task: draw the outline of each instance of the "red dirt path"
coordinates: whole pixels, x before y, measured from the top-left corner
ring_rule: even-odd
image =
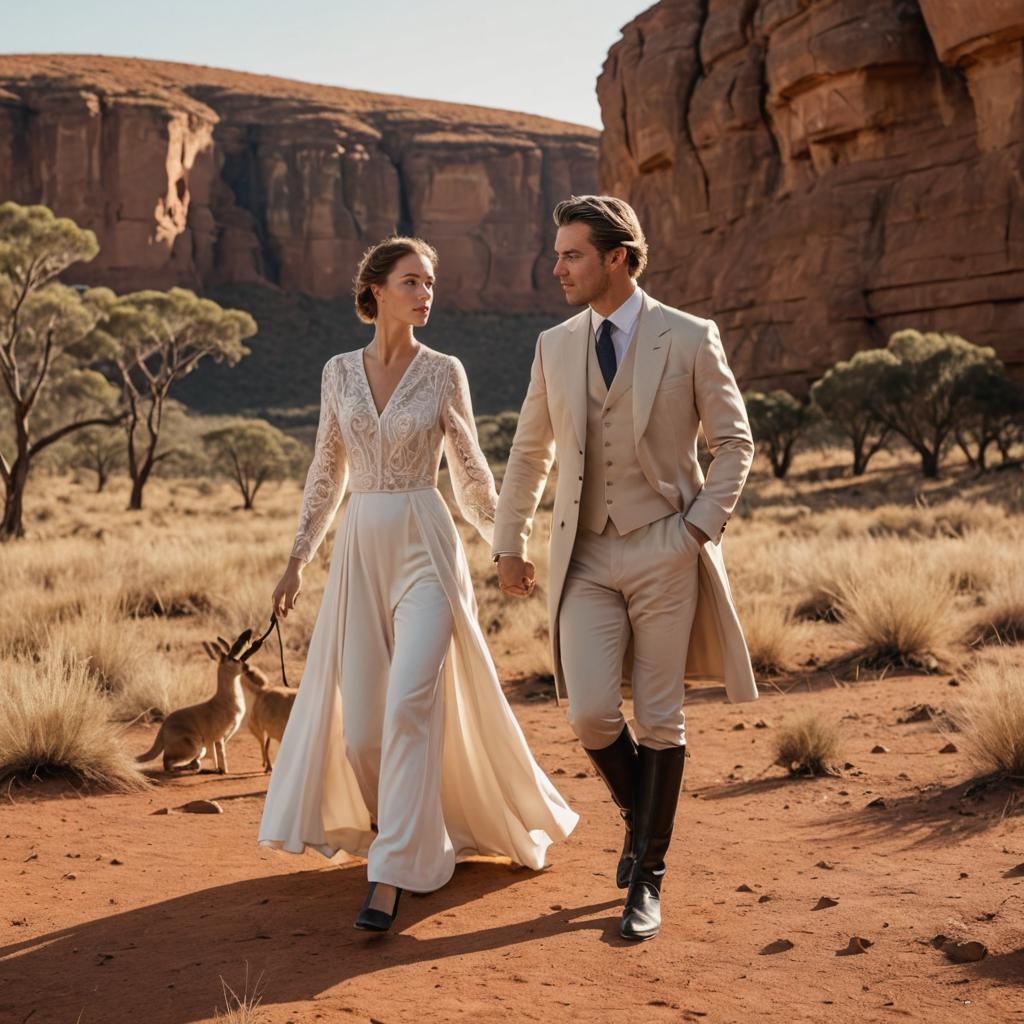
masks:
[[[251,985],[261,974],[262,1010],[253,1020],[276,1024],[322,1021],[569,1021],[833,1022],[902,1020],[1024,1022],[1024,868],[1024,836],[1013,793],[998,790],[977,801],[960,800],[971,769],[962,754],[938,754],[947,740],[930,724],[897,724],[910,704],[948,705],[955,693],[944,676],[869,682],[729,706],[716,689],[694,690],[687,703],[690,758],[665,890],[666,923],[660,939],[637,947],[617,938],[620,897],[611,880],[620,835],[616,817],[558,708],[525,686],[514,691],[514,705],[537,757],[583,818],[569,842],[554,848],[551,868],[538,874],[495,863],[464,864],[443,891],[402,900],[397,934],[367,937],[350,926],[365,889],[362,862],[336,867],[312,853],[295,858],[257,848],[255,838],[265,787],[255,740],[241,731],[227,748],[232,773],[163,780],[143,795],[78,794],[59,780],[10,788],[0,810],[0,1021],[37,1024],[179,1024],[211,1020],[223,1002],[220,977],[241,993],[247,963]],[[855,766],[842,777],[795,782],[769,766],[772,727],[799,705],[846,718],[846,755]],[[928,941],[939,932],[986,942],[989,956],[978,964],[954,965]],[[152,814],[196,797],[217,799],[223,815]],[[854,934],[874,942],[864,955],[836,956]],[[128,738],[132,750],[148,746],[153,729],[138,727]],[[782,937],[796,944],[789,952],[762,956],[763,947]],[[839,899],[834,908],[812,911],[821,895]],[[889,802],[885,811],[865,807],[877,795]],[[877,742],[891,752],[869,754]]]

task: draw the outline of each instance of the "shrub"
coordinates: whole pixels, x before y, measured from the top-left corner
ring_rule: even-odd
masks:
[[[807,628],[797,620],[793,609],[781,594],[759,594],[740,603],[740,617],[753,668],[759,673],[766,675],[779,675],[791,668],[794,662],[794,655],[806,636]]]
[[[860,559],[847,574],[836,578],[834,598],[842,637],[854,648],[848,660],[874,668],[911,667],[933,671],[955,662],[956,623],[954,619],[956,584],[942,558],[928,558],[928,549],[915,545],[912,549],[891,544],[882,544],[872,548],[864,545]]]
[[[140,790],[149,785],[132,758],[121,746],[122,730],[109,720],[107,704],[85,662],[57,644],[47,648],[36,661],[17,657],[0,663],[0,777],[66,773],[111,789],[126,791]]]
[[[1024,567],[1018,563],[1001,566],[990,588],[984,595],[984,604],[979,613],[970,640],[975,643],[1001,643],[1016,644],[1024,642]]]
[[[806,712],[781,724],[775,738],[776,763],[786,768],[793,775],[837,774],[841,735],[839,723],[821,717],[813,712]]]
[[[961,734],[959,739],[971,760],[982,772],[999,774],[1018,779],[1024,779],[1024,675],[1020,663],[1009,650],[996,651],[974,665],[965,675],[962,697],[952,711],[952,717]]]

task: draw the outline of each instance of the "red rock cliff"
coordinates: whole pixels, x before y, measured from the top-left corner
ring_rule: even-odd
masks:
[[[829,364],[863,347],[884,344],[890,332],[906,325],[956,331],[978,343],[991,344],[1018,373],[1024,366],[1024,6],[1014,0],[662,0],[624,28],[622,40],[612,47],[597,85],[605,129],[601,141],[601,186],[635,203],[652,245],[646,287],[663,300],[717,319],[745,383],[781,383],[800,391]]]
[[[78,279],[123,289],[180,284],[195,288],[252,280],[325,297],[347,293],[358,257],[369,243],[396,229],[418,233],[438,246],[445,300],[460,309],[564,311],[564,301],[551,276],[551,206],[570,192],[595,190],[598,132],[583,127],[505,111],[374,94],[186,65],[112,57],[0,56],[0,201],[41,202],[97,232],[102,249],[96,261],[77,271]]]

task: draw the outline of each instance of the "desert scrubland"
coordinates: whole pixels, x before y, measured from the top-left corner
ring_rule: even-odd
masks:
[[[637,951],[617,940],[618,900],[611,879],[618,822],[552,696],[543,590],[550,507],[542,507],[535,532],[540,594],[518,603],[497,593],[485,544],[462,523],[484,628],[514,708],[541,763],[583,817],[579,827],[538,876],[504,863],[467,863],[444,890],[403,904],[400,933],[374,943],[350,929],[363,884],[359,862],[331,864],[311,853],[292,859],[254,845],[266,782],[257,741],[243,725],[227,745],[230,771],[165,774],[158,763],[135,764],[168,711],[212,695],[216,671],[200,644],[267,626],[271,590],[289,552],[301,488],[293,479],[267,484],[253,510],[243,511],[237,487],[203,480],[154,478],[144,511],[127,512],[128,483],[116,475],[101,494],[85,474],[38,477],[24,539],[0,547],[0,760],[6,777],[0,809],[0,1010],[12,1020],[63,1021],[348,1020],[620,1019],[638,995],[652,1019],[733,1021],[852,1020],[855,1006],[868,1018],[1010,1020],[1020,993],[1024,848],[1020,832],[1024,665],[1024,485],[1018,465],[981,474],[952,458],[939,479],[924,479],[907,451],[881,452],[862,476],[850,477],[845,450],[802,452],[781,481],[760,455],[723,545],[763,696],[756,704],[730,705],[713,679],[687,681],[690,759],[670,866],[666,928],[658,942]],[[297,685],[330,554],[331,536],[306,571],[304,593],[284,625],[288,676]],[[254,660],[273,683],[281,680],[273,637]],[[183,813],[196,799],[215,801],[222,813]]]

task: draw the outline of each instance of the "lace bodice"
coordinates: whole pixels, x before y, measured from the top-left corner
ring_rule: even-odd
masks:
[[[442,447],[446,456],[456,501],[463,516],[491,543],[497,498],[493,477],[479,445],[466,374],[459,359],[421,345],[379,417],[364,369],[362,349],[333,356],[323,367],[320,414],[314,454],[306,480],[292,555],[308,563],[322,541],[348,488],[353,491],[403,491],[436,486]]]

